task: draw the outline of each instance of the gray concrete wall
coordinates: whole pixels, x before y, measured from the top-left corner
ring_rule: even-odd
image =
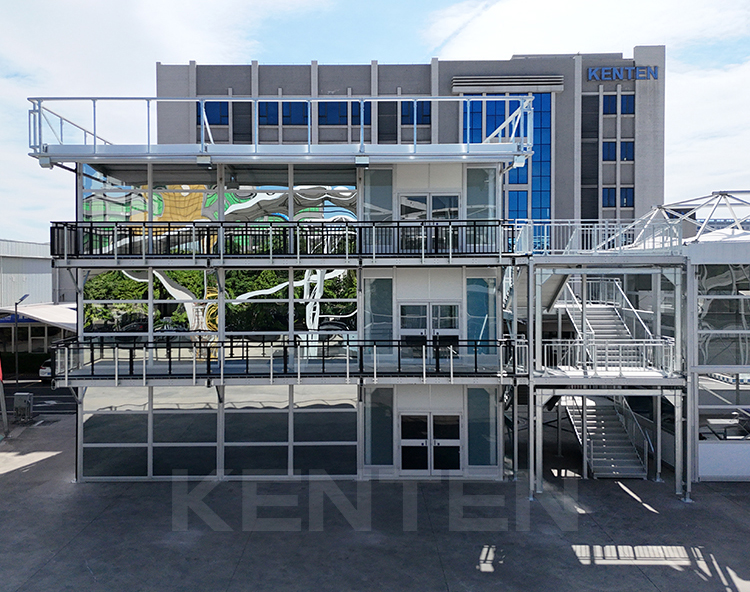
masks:
[[[665,46],[641,46],[634,49],[635,66],[659,66],[659,80],[640,80],[636,82],[635,121],[636,161],[635,172],[636,218],[646,214],[655,205],[663,203],[664,197],[664,163],[665,103]]]
[[[196,131],[195,120],[195,105],[188,103],[173,103],[160,102],[157,107],[158,128],[157,139],[158,144],[171,144],[194,143]],[[157,62],[157,97],[191,97],[196,96],[196,67],[194,61],[187,65],[163,65]]]

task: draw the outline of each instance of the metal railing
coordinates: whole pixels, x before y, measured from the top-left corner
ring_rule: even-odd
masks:
[[[507,146],[513,145],[510,155],[530,154],[533,144],[533,95],[480,97],[432,96],[370,96],[356,97],[341,95],[318,97],[242,97],[225,95],[193,97],[29,97],[32,107],[29,112],[29,146],[34,154],[43,155],[50,145],[89,146],[95,155],[104,144],[141,145],[148,152],[159,152],[155,147],[156,116],[184,118],[196,125],[196,151],[210,152],[209,147],[217,143],[218,130],[227,130],[232,117],[228,114],[238,108],[251,115],[245,133],[251,136],[250,148],[257,153],[262,146],[275,146],[271,151],[277,153],[293,143],[302,149],[302,153],[313,153],[313,148],[327,144],[349,144],[364,153],[365,146],[378,145],[377,135],[372,133],[369,119],[377,116],[379,105],[386,104],[395,105],[397,114],[410,112],[410,124],[398,126],[411,132],[399,143],[410,146],[412,153],[431,152],[430,146],[441,142],[420,141],[418,107],[420,103],[429,102],[435,112],[442,105],[457,106],[454,117],[461,128],[465,113],[471,113],[473,104],[491,102],[504,103],[508,116],[498,127],[486,129],[479,142],[471,142],[472,133],[465,133],[451,144],[460,145],[465,154],[503,151],[508,153]],[[345,105],[347,116],[342,125],[331,125],[320,113],[320,106],[333,102]],[[265,129],[291,129],[295,131],[294,138],[279,147],[278,137],[263,142],[260,131]],[[227,117],[216,122],[207,116],[206,105],[226,105]],[[272,122],[261,120],[259,105],[278,105],[278,119]],[[91,122],[90,129],[76,123],[59,112],[68,110]],[[326,136],[321,130],[348,127],[352,133],[343,135],[341,139]],[[285,118],[282,109],[299,111],[297,121]],[[103,139],[101,133],[112,135],[112,143]]]
[[[679,248],[682,244],[682,228],[678,221],[653,219],[647,220],[640,219],[632,222],[563,220],[515,220],[518,227],[516,252],[552,255],[591,254],[603,252],[610,254],[636,254],[640,252],[661,251]]]
[[[187,222],[53,222],[51,230],[51,256],[63,259],[92,258],[124,259],[133,258],[264,258],[292,258],[331,257],[349,259],[395,257],[496,257],[511,250],[515,239],[515,225],[495,220],[471,221],[371,222]]]
[[[650,437],[647,432],[643,430],[635,415],[624,396],[612,396],[615,410],[630,440],[633,444],[637,454],[647,473],[648,471],[649,457],[649,453],[654,453],[654,447]]]
[[[74,338],[56,343],[53,347],[53,378],[63,387],[73,380],[131,380],[172,379],[213,380],[220,384],[227,378],[246,378],[265,379],[272,383],[276,378],[334,377],[346,380],[361,378],[407,377],[421,378],[424,383],[428,378],[495,377],[505,374],[524,374],[528,372],[528,344],[507,339],[501,340],[446,340],[437,338],[431,341],[397,340],[357,340],[343,336],[321,335],[319,339],[305,334],[304,339],[265,341],[243,338],[219,341],[209,336],[200,338],[176,335],[163,337],[159,342],[148,342],[145,337],[100,337],[82,341]]]
[[[653,340],[597,340],[592,338],[585,341],[581,339],[573,340],[544,340],[543,345],[543,365],[547,368],[569,369],[578,370],[586,369],[595,372],[617,372],[621,375],[624,371],[643,370],[655,370],[670,375],[676,371],[675,348],[674,341],[669,339]]]

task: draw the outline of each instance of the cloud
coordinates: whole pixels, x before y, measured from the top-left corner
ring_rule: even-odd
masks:
[[[598,0],[505,0],[494,2],[469,0],[433,13],[429,25],[423,33],[426,42],[438,51],[442,59],[509,59],[513,54],[618,52],[636,45],[665,45],[675,49],[701,40],[726,39],[748,35],[750,31],[750,5],[744,0],[724,0],[720,3],[708,3],[703,0],[631,0],[626,6]]]
[[[746,106],[750,83],[750,4],[745,0],[726,0],[710,3],[703,0],[632,0],[626,5],[596,0],[505,0],[494,2],[470,0],[435,12],[423,34],[425,41],[443,59],[508,59],[516,54],[624,52],[637,45],[667,45],[666,92],[666,201],[674,201],[708,193],[714,189],[750,189],[750,169],[747,165],[746,147],[750,141],[750,111]]]
[[[262,47],[260,30],[268,21],[285,15],[324,10],[331,3],[306,0],[224,0],[217,2],[190,0],[119,0],[115,3],[92,0],[43,0],[33,3],[15,2],[3,6],[3,34],[0,38],[0,166],[0,204],[4,218],[14,223],[2,225],[1,239],[48,241],[50,220],[65,220],[74,218],[74,181],[70,172],[42,170],[28,155],[28,96],[151,96],[155,94],[155,63],[187,63],[190,59],[202,63],[249,63]]]

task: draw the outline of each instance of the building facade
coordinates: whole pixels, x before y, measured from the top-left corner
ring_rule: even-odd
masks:
[[[72,162],[77,168],[77,220],[52,224],[52,250],[56,266],[68,269],[78,280],[78,336],[57,347],[56,384],[74,389],[79,399],[78,475],[82,479],[167,479],[175,474],[217,478],[293,478],[321,474],[350,478],[407,477],[515,478],[525,469],[531,494],[542,489],[545,416],[572,427],[581,445],[582,476],[659,477],[662,461],[675,466],[675,489],[683,493],[697,477],[698,410],[687,364],[692,341],[685,290],[695,289],[683,243],[681,219],[650,213],[663,197],[664,47],[642,47],[628,60],[617,54],[515,57],[505,62],[432,62],[426,65],[278,66],[157,66],[157,97],[124,100],[92,98],[94,127],[72,126],[65,140],[48,132],[46,120],[60,109],[54,99],[32,99],[32,151],[43,167]],[[614,450],[603,427],[608,413],[616,418],[623,444]]]

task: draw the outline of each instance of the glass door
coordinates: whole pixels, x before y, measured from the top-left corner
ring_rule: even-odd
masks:
[[[454,473],[458,474],[461,470],[461,418],[460,414],[438,413],[405,413],[400,416],[400,457],[402,473],[412,475],[441,475]]]
[[[428,414],[401,414],[400,426],[401,470],[407,472],[429,474],[430,469],[429,448],[429,427]]]

